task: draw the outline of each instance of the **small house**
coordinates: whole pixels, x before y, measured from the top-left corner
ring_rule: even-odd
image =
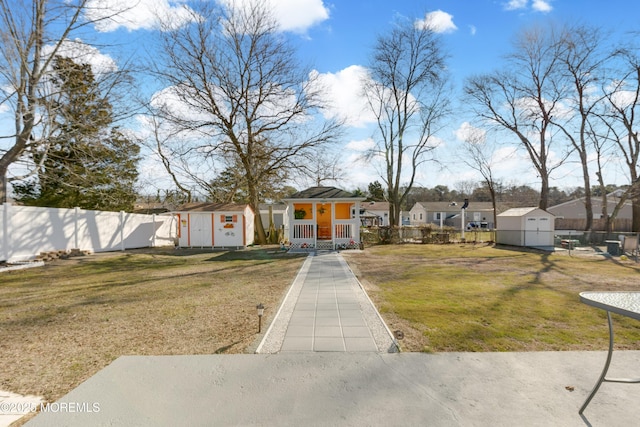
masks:
[[[498,227],[496,231],[496,243],[500,244],[535,248],[552,251],[554,247],[554,235],[555,231],[554,222],[554,215],[546,211],[536,207],[526,207],[522,208],[512,208],[498,215]]]
[[[361,204],[366,198],[356,196],[346,191],[333,187],[312,187],[305,190],[298,192],[283,200],[287,204],[288,226],[286,234],[290,247],[294,249],[335,249],[360,247],[360,216]]]
[[[188,203],[178,208],[174,213],[178,218],[178,247],[196,247],[201,248],[208,247],[215,248],[246,247],[254,242],[254,213],[250,206],[245,204],[199,203]]]
[[[363,226],[370,227],[382,227],[390,225],[389,212],[389,202],[371,201],[367,202],[363,202],[360,206],[360,216]]]
[[[556,220],[556,228],[567,230],[585,230],[587,213],[585,198],[574,199],[557,205],[548,207],[547,211],[554,215]],[[631,231],[632,225],[632,202],[628,200],[623,204],[616,217],[613,225],[613,229],[619,231]],[[592,229],[602,231],[606,230],[606,218],[603,217],[603,201],[601,197],[592,197],[592,204],[593,220]],[[607,210],[608,216],[612,214],[624,193],[624,190],[617,190],[607,195]]]
[[[463,203],[451,202],[416,202],[410,211],[410,224],[413,226],[423,226],[431,224],[441,227],[445,226],[454,227],[458,229],[462,227],[462,211]],[[465,227],[469,228],[469,226],[485,229],[492,229],[496,226],[493,223],[493,206],[491,202],[470,202],[465,213]]]

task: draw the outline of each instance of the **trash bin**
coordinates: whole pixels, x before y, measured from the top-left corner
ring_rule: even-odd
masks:
[[[605,241],[607,245],[607,251],[610,255],[615,256],[619,256],[620,254],[620,241],[616,240],[609,240]]]

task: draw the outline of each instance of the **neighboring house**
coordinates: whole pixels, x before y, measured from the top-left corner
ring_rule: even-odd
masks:
[[[498,215],[498,228],[496,231],[496,243],[501,244],[535,248],[552,251],[554,247],[554,236],[555,232],[554,221],[554,215],[544,210],[534,207],[526,207],[522,208],[512,208]]]
[[[285,227],[287,218],[286,207],[288,206],[284,203],[277,203],[269,204],[265,203],[259,205],[262,223],[266,231],[269,227],[270,223],[269,216],[271,210],[271,215],[273,220],[274,228],[279,229]]]
[[[369,201],[371,202],[363,202],[360,206],[360,216],[363,226],[370,227],[389,226],[390,222],[389,217],[389,202]]]
[[[183,247],[244,247],[254,243],[254,213],[250,206],[245,204],[197,203],[188,203],[178,208],[173,212],[178,218],[178,246]]]
[[[353,247],[358,247],[360,243],[360,214],[361,204],[366,198],[355,196],[351,193],[334,187],[312,187],[294,194],[283,200],[287,206],[287,219],[289,227],[285,232],[291,248],[305,248],[331,249]]]
[[[558,220],[586,220],[585,198],[571,200],[554,206],[547,207],[547,211],[553,214]],[[622,190],[620,190],[607,194],[607,209],[608,215],[611,215],[622,194]],[[632,220],[632,206],[631,201],[626,201],[617,215],[616,219],[628,220]],[[594,219],[602,219],[602,201],[601,197],[592,197],[592,210]]]
[[[461,228],[462,222],[462,209],[463,203],[451,202],[416,202],[409,212],[411,226],[423,226],[429,224],[433,224],[440,227],[445,226]],[[467,227],[475,227],[491,229],[495,228],[493,221],[493,207],[491,202],[470,202],[465,211],[465,223]]]

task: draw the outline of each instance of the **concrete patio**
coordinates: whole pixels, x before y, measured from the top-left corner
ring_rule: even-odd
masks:
[[[308,257],[256,351],[260,354],[179,356],[122,356],[51,406],[49,412],[41,413],[28,422],[27,426],[173,426],[177,425],[210,426],[260,425],[265,426],[398,426],[417,425],[440,426],[533,426],[636,425],[640,416],[640,385],[605,383],[581,417],[577,412],[600,375],[607,352],[455,353],[397,353],[394,339],[340,254],[328,253]],[[640,351],[615,351],[610,376],[634,376],[633,368],[640,366]]]

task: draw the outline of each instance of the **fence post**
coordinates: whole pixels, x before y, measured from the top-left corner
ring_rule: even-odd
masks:
[[[156,214],[152,214],[152,221],[153,231],[152,235],[151,246],[152,248],[156,247],[156,235],[157,231],[156,224]]]
[[[11,204],[6,201],[3,205],[4,209],[2,229],[2,233],[3,237],[2,242],[2,259],[8,262],[10,254],[9,252],[10,240],[10,224]]]
[[[74,248],[76,249],[80,249],[79,240],[79,212],[80,208],[75,206],[74,211]]]
[[[124,218],[125,213],[124,211],[120,211],[120,230],[121,250],[125,251],[126,247],[125,249],[124,230],[125,221]]]

